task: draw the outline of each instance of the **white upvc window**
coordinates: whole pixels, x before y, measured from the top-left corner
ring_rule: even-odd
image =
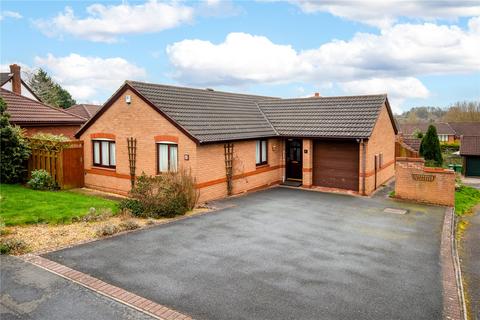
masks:
[[[161,142],[157,144],[157,173],[166,172],[176,172],[178,169],[178,145],[173,143],[167,142]]]
[[[438,137],[440,142],[448,142],[448,135],[443,134],[439,134]]]
[[[267,154],[268,148],[268,142],[265,138],[261,140],[257,140],[256,143],[256,165],[261,165],[269,163],[267,158],[268,158]]]
[[[93,165],[98,166],[112,168],[116,168],[116,146],[115,141],[107,139],[98,139],[92,140],[93,158]]]

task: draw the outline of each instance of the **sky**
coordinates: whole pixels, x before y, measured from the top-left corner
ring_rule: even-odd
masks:
[[[457,101],[480,100],[480,1],[371,0],[223,1],[216,0],[192,1],[2,1],[0,5],[0,68],[5,72],[12,63],[21,64],[22,70],[32,72],[42,67],[80,103],[104,103],[125,80],[137,80],[158,83],[282,97],[308,97],[318,92],[323,96],[387,93],[394,113],[400,113],[415,106],[432,106],[447,107]]]

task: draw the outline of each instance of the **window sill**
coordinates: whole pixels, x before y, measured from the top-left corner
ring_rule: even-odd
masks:
[[[260,168],[268,167],[271,166],[267,163],[263,164],[257,164],[256,167],[257,169]]]
[[[107,167],[92,165],[92,167],[90,168],[95,169],[109,171],[116,172],[116,167]]]

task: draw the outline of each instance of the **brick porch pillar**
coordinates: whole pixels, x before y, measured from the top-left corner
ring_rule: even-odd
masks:
[[[312,172],[313,164],[313,143],[312,139],[303,139],[303,166],[302,171],[303,187],[308,187],[309,189],[312,185],[312,181],[313,175],[312,177],[313,170]]]

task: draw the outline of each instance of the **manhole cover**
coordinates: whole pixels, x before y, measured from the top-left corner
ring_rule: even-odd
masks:
[[[394,208],[385,208],[384,211],[386,213],[403,214],[402,215],[407,213],[408,211],[409,210]]]

